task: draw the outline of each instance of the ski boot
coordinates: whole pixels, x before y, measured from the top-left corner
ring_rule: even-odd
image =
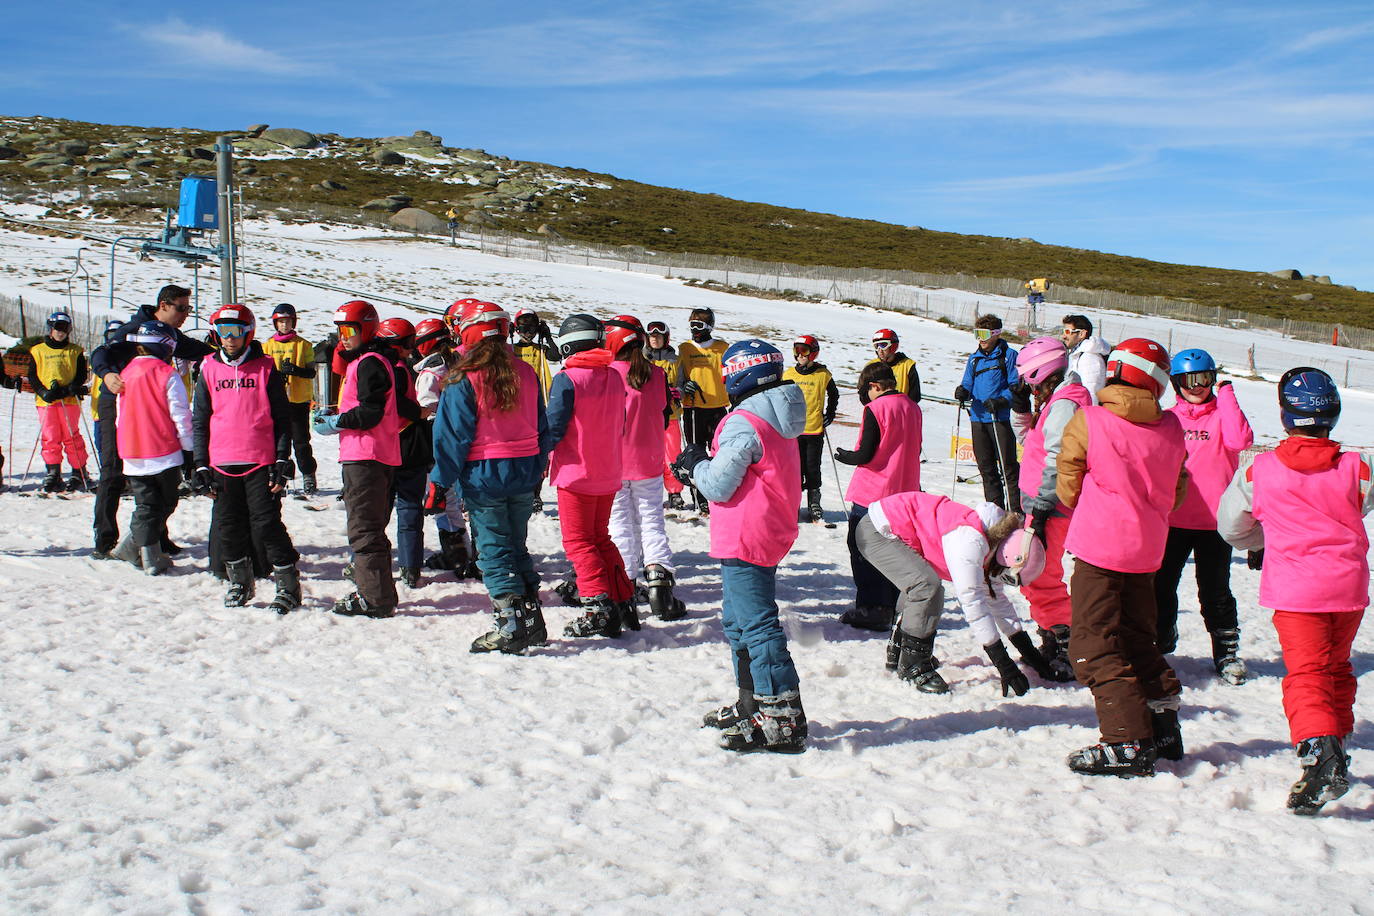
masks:
[[[702,517],[709,517],[710,513],[709,501],[699,494],[697,495],[695,508],[697,513]]]
[[[1029,634],[1022,630],[1008,636],[1008,640],[1017,651],[1023,662],[1032,668],[1041,679],[1052,680],[1052,671],[1047,661],[1033,642]]]
[[[938,661],[933,655],[934,637],[920,637],[897,631],[897,638],[900,645],[899,658],[896,669],[899,679],[910,682],[920,692],[932,694],[949,694],[950,688],[937,669]]]
[[[93,489],[91,482],[84,467],[82,468],[74,468],[71,472],[66,484],[66,488],[69,492],[78,493],[85,493]]]
[[[275,595],[269,607],[278,614],[284,616],[299,608],[302,603],[302,591],[297,567],[293,564],[285,566],[273,566],[272,578],[276,587]]]
[[[161,538],[159,542],[162,552],[168,556],[176,556],[182,552],[182,548],[170,539],[165,533]]]
[[[823,522],[823,511],[821,503],[821,493],[819,489],[812,489],[807,491],[809,520],[813,523],[818,523]]]
[[[877,632],[889,632],[894,625],[895,609],[868,605],[856,605],[856,607],[848,610],[840,617],[842,623],[855,628]]]
[[[548,640],[546,623],[542,611],[542,604],[540,599],[538,585],[528,587],[523,599],[523,610],[528,646],[539,646],[546,645]]]
[[[900,617],[893,627],[885,653],[885,669],[891,673],[898,670],[902,645],[901,640]]]
[[[703,727],[710,727],[723,730],[734,727],[742,721],[751,718],[757,711],[757,705],[751,690],[741,688],[737,699],[735,703],[723,706],[709,712],[703,717]]]
[[[567,578],[562,580],[555,586],[554,591],[563,602],[565,606],[574,607],[581,607],[582,601],[578,595],[575,575],[571,575]]]
[[[306,473],[302,472],[302,494],[307,497],[316,495],[318,491],[317,479],[315,473]]]
[[[668,494],[665,508],[670,511],[685,511],[687,507],[683,498],[681,492]]]
[[[164,553],[159,545],[141,547],[139,554],[142,569],[148,575],[153,576],[160,575],[172,567],[172,562]]]
[[[1069,755],[1066,761],[1072,771],[1086,775],[1112,775],[1124,778],[1155,775],[1154,764],[1157,754],[1151,741],[1128,741],[1117,743],[1102,743],[1082,748]]]
[[[531,514],[535,516],[541,515],[544,511],[545,505],[540,492],[537,490],[532,494],[531,505]]]
[[[672,572],[659,564],[650,564],[644,568],[644,575],[647,585],[647,602],[654,616],[663,621],[674,621],[686,616],[685,603],[674,595],[675,578]]]
[[[602,594],[594,597],[581,599],[581,604],[586,610],[582,616],[576,618],[565,626],[564,635],[572,637],[605,636],[609,638],[619,638],[621,634],[621,621],[620,610],[609,599],[608,595]]]
[[[641,631],[641,625],[636,602],[633,598],[615,603],[622,628],[633,631]]]
[[[1223,628],[1211,632],[1214,666],[1220,678],[1231,685],[1240,685],[1248,679],[1249,673],[1245,662],[1238,657],[1239,639],[1239,628]]]
[[[224,599],[224,607],[244,607],[255,595],[255,578],[252,559],[248,556],[232,561],[225,561],[225,571],[229,586]]]
[[[1047,679],[1056,682],[1072,682],[1076,679],[1068,653],[1070,630],[1069,625],[1059,624],[1046,629],[1040,628],[1039,633],[1041,640],[1040,651],[1048,666],[1050,673]]]
[[[360,616],[378,619],[390,618],[395,616],[395,608],[384,608],[370,606],[364,598],[357,592],[353,592],[346,597],[337,601],[332,608],[334,614],[345,616]]]
[[[1181,761],[1184,756],[1184,748],[1177,708],[1155,708],[1158,704],[1177,704],[1177,697],[1161,701],[1150,701],[1151,709],[1151,721],[1157,758],[1173,761]]]
[[[123,561],[137,568],[142,568],[142,562],[139,548],[134,545],[132,535],[126,535],[109,554],[110,558]]]
[[[997,669],[1000,676],[1000,685],[1002,696],[1006,697],[1014,693],[1018,697],[1026,694],[1030,688],[1029,680],[1010,657],[1003,642],[999,639],[983,647],[986,653]]]
[[[525,624],[524,599],[521,595],[507,594],[493,598],[493,605],[496,624],[494,629],[473,641],[470,648],[470,653],[482,653],[496,651],[506,654],[521,654],[528,645],[528,632]]]
[[[344,578],[350,581],[355,581],[355,570],[356,572],[355,562],[350,560],[342,569],[341,573]]]
[[[421,587],[422,581],[420,570],[418,567],[399,567],[399,579],[407,588],[416,589]]]
[[[798,754],[805,751],[808,726],[798,691],[793,690],[774,696],[755,696],[756,710],[753,714],[724,729],[720,737],[720,746],[726,750],[742,753],[765,751],[776,753]]]
[[[1350,758],[1345,754],[1340,738],[1333,736],[1321,736],[1302,740],[1295,749],[1304,768],[1301,777],[1291,787],[1286,805],[1295,815],[1312,816],[1318,813],[1323,805],[1346,794],[1349,789],[1348,767]]]
[[[65,489],[62,478],[60,464],[48,464],[46,467],[47,473],[42,482],[41,491],[46,494],[61,494]]]
[[[425,559],[424,566],[434,571],[449,571],[461,580],[467,559],[466,543],[463,532],[440,530],[438,534],[439,538],[440,550]]]

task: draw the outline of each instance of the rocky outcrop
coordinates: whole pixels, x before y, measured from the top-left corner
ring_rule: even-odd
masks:
[[[269,128],[259,133],[259,138],[293,149],[306,149],[315,146],[318,142],[318,138],[313,134],[306,131],[292,128]]]
[[[379,149],[372,154],[372,158],[375,163],[382,166],[403,165],[406,159],[399,153],[390,149]]]
[[[407,207],[396,212],[389,218],[388,222],[395,227],[421,233],[432,234],[442,234],[447,232],[447,221],[420,208]]]
[[[1297,269],[1286,269],[1284,270],[1271,271],[1269,275],[1278,278],[1288,280],[1298,280],[1302,279],[1302,275]]]

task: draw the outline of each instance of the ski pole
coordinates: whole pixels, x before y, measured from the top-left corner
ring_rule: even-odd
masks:
[[[85,410],[81,410],[80,414],[86,431],[86,436],[90,441],[96,460],[98,470],[103,471],[103,460],[100,449],[100,445],[95,436],[92,429],[89,418]]]
[[[12,390],[8,444],[8,449],[7,453],[12,461],[14,454],[14,429],[16,408],[18,397],[18,390]],[[7,484],[11,472],[5,472],[4,479]]]
[[[960,479],[959,474],[960,437],[962,425],[962,417],[964,410],[964,403],[960,400],[957,405],[954,448],[955,452],[954,459],[954,474],[949,498],[954,499]]]
[[[1002,481],[1003,493],[1006,504],[1006,511],[1012,511],[1011,507],[1015,504],[1011,495],[1009,476],[1006,465],[998,421],[994,412],[992,418],[993,437],[997,452],[997,463]]]
[[[827,450],[829,455],[835,482],[842,506],[845,510],[846,518],[850,513],[850,508],[844,497],[844,494],[840,482],[837,464],[834,457],[834,452],[828,434],[828,429],[823,429]]]

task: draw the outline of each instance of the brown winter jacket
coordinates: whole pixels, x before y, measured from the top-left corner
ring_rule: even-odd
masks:
[[[1076,506],[1080,496],[1087,465],[1089,430],[1084,410],[1075,412],[1064,430],[1060,452],[1057,459],[1058,477],[1056,489],[1059,500],[1070,509]],[[1098,391],[1099,405],[1131,423],[1145,423],[1160,420],[1162,412],[1157,399],[1143,389],[1121,384],[1111,384]],[[1188,476],[1186,469],[1181,467],[1172,509],[1178,509],[1187,494]]]

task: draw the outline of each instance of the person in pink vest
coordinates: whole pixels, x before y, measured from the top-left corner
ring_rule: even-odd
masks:
[[[352,300],[333,313],[340,340],[333,357],[342,363],[344,377],[337,415],[316,409],[313,428],[318,435],[338,435],[349,545],[353,553],[355,591],[333,605],[336,615],[387,618],[394,616],[399,599],[392,576],[392,548],[388,535],[394,475],[401,463],[400,432],[402,419],[417,420],[420,414],[418,404],[407,394],[409,382],[405,369],[398,367],[395,352],[376,336],[380,322],[374,306],[362,300]]]
[[[872,503],[890,494],[921,490],[922,413],[916,402],[900,391],[891,366],[875,360],[863,368],[858,384],[865,403],[858,442],[853,450],[836,449],[835,460],[856,467],[845,494],[850,506],[847,541],[856,592],[855,605],[841,616],[841,622],[856,628],[892,634],[895,645],[894,621],[898,600],[898,588],[864,558],[855,541],[855,528]]]
[[[664,465],[664,431],[674,411],[665,372],[645,356],[646,335],[638,318],[624,314],[607,321],[607,349],[616,355],[611,367],[623,378],[626,392],[625,431],[622,453],[622,484],[613,501],[609,530],[632,579],[641,573],[651,611],[661,620],[675,620],[685,616],[685,604],[674,596],[673,556],[665,529],[664,492],[661,469]]]
[[[292,414],[284,377],[254,337],[255,317],[245,305],[233,304],[221,306],[211,317],[211,323],[221,342],[220,349],[202,361],[193,401],[195,488],[213,495],[212,538],[219,538],[228,585],[225,607],[244,607],[255,593],[253,543],[260,543],[271,566],[276,593],[270,608],[287,615],[301,604],[301,590],[297,565],[299,556],[281,519],[280,494],[295,472],[290,457],[292,446]]]
[[[1161,410],[1158,401],[1169,381],[1169,356],[1162,346],[1146,338],[1134,338],[1121,342],[1109,355],[1107,384],[1098,394],[1099,405],[1080,408],[1065,428],[1057,461],[1059,501],[1074,511],[1064,546],[1076,557],[1071,583],[1072,619],[1069,651],[1077,678],[1093,692],[1102,741],[1075,752],[1066,760],[1071,770],[1089,775],[1152,776],[1156,758],[1181,760],[1183,748],[1178,721],[1179,681],[1155,643],[1156,611],[1152,581],[1164,554],[1170,512],[1181,503],[1187,488],[1184,435],[1177,417]]]
[[[1260,568],[1259,604],[1272,610],[1286,671],[1281,690],[1292,741],[1304,770],[1287,798],[1287,807],[1297,815],[1311,815],[1349,790],[1347,744],[1354,730],[1354,705],[1357,683],[1351,663],[1351,647],[1369,601],[1368,537],[1362,520],[1374,507],[1374,461],[1328,438],[1340,417],[1341,403],[1335,381],[1319,369],[1303,367],[1289,370],[1278,383],[1281,419],[1288,436],[1275,451],[1262,454],[1238,470],[1220,500],[1217,517],[1220,534],[1236,549],[1252,551],[1252,565]]]
[[[1092,395],[1069,370],[1068,350],[1063,341],[1054,337],[1039,337],[1028,342],[1017,355],[1017,374],[1029,387],[1036,408],[1024,437],[1018,482],[1022,507],[1031,518],[1031,527],[1042,539],[1045,546],[1045,572],[1020,587],[1030,606],[1030,617],[1038,625],[1042,651],[1052,680],[1066,682],[1075,680],[1068,652],[1071,631],[1072,607],[1064,579],[1064,546],[1069,527],[1071,511],[1060,502],[1056,490],[1058,478],[1057,460],[1066,426],[1079,409],[1093,404]]]
[[[735,752],[767,751],[796,754],[805,751],[808,726],[800,698],[799,679],[780,620],[776,596],[776,570],[798,536],[797,506],[801,496],[800,454],[794,440],[806,429],[806,399],[799,387],[783,378],[784,363],[781,351],[760,339],[744,339],[725,349],[722,363],[731,409],[715,429],[710,458],[702,444],[687,444],[674,466],[678,478],[693,485],[711,505],[710,555],[721,561],[723,597],[721,623],[730,646],[738,691],[736,702],[707,714],[704,725],[722,729],[720,747]]]
[[[148,575],[160,575],[173,565],[160,546],[167,521],[176,509],[184,455],[193,447],[192,419],[184,382],[170,363],[178,340],[173,329],[161,321],[147,321],[126,336],[124,341],[135,346],[136,355],[120,373],[116,435],[118,450],[135,502],[129,533],[112,555],[142,568]]]
[[[564,549],[574,568],[578,600],[585,613],[565,626],[565,635],[577,637],[600,636],[619,638],[623,627],[641,628],[623,558],[610,535],[610,518],[615,497],[621,488],[626,415],[626,387],[619,372],[612,368],[613,354],[605,348],[606,334],[603,322],[587,314],[573,314],[563,321],[557,338],[564,365],[550,386],[548,412],[549,436],[553,445],[548,476],[558,493],[558,508]]]
[[[478,554],[477,564],[494,610],[495,628],[474,640],[469,651],[517,654],[548,641],[539,592],[540,581],[527,548],[528,522],[533,510],[530,493],[542,476],[550,444],[540,380],[534,368],[518,357],[508,341],[510,318],[498,304],[473,300],[463,306],[455,329],[464,347],[443,388],[434,422],[434,467],[430,473],[430,495],[466,505]]]
[[[1048,677],[1047,667],[1003,590],[1002,585],[1020,586],[1037,578],[1044,565],[1044,546],[1025,526],[1025,518],[986,502],[970,508],[940,495],[913,491],[887,496],[874,502],[855,528],[855,538],[866,559],[899,588],[900,611],[895,640],[899,652],[889,654],[888,667],[923,693],[941,694],[950,691],[933,658],[934,641],[944,603],[943,581],[951,581],[970,628],[999,672],[1002,696],[1026,694],[1030,682],[1009,656],[1000,637],[1004,633],[1026,663],[1042,677]]]
[[[1178,589],[1187,557],[1193,557],[1200,611],[1211,638],[1214,667],[1221,679],[1232,684],[1241,684],[1249,677],[1245,663],[1240,659],[1237,602],[1230,589],[1231,548],[1217,531],[1216,509],[1222,494],[1234,475],[1242,452],[1253,444],[1254,436],[1229,380],[1216,386],[1216,363],[1207,351],[1192,348],[1174,355],[1170,373],[1177,402],[1169,409],[1179,420],[1184,430],[1188,454],[1189,489],[1182,505],[1170,515],[1168,540],[1161,567],[1154,581],[1158,609],[1157,640],[1163,653],[1172,655],[1178,643]]]

